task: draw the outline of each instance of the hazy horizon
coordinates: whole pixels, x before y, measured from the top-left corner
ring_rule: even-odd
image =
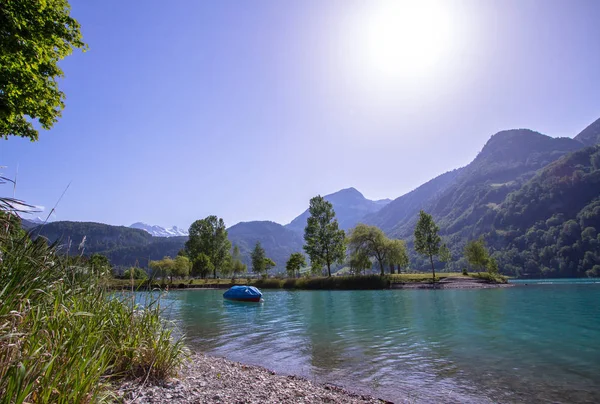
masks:
[[[399,197],[440,174],[469,164],[492,135],[505,129],[526,128],[554,137],[573,137],[600,116],[600,54],[598,50],[600,3],[593,1],[436,1],[415,3],[382,1],[321,1],[181,2],[167,6],[150,0],[141,7],[112,0],[100,3],[72,0],[72,14],[80,23],[90,51],[69,56],[61,65],[66,74],[60,85],[67,97],[65,112],[51,131],[41,131],[38,143],[16,138],[5,140],[0,150],[3,175],[18,179],[15,197],[45,208],[44,218],[70,183],[53,219],[100,222],[128,226],[135,222],[187,228],[193,221],[214,214],[223,217],[228,227],[242,221],[265,220],[286,224],[306,209],[310,198],[353,186],[370,200]]]

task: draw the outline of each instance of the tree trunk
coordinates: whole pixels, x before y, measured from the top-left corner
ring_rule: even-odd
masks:
[[[384,265],[383,261],[379,260],[380,272],[380,276],[384,276]]]
[[[218,278],[216,276],[216,266],[214,269],[214,274],[213,272],[214,279]]]
[[[395,273],[395,269],[394,264],[389,264],[390,270],[390,274],[394,274]]]
[[[327,261],[328,275],[328,277],[331,277],[330,263],[331,262]]]
[[[430,255],[430,260],[432,268],[433,276],[433,281],[435,285],[435,270],[432,257],[434,256]]]
[[[401,268],[399,264],[397,266],[397,273],[400,274],[401,274]]]

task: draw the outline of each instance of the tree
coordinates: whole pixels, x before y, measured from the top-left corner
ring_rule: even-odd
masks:
[[[238,246],[237,245],[233,247],[231,271],[233,275],[233,279],[237,275],[241,274],[247,271],[247,267],[241,260],[241,254]]]
[[[309,211],[310,216],[307,220],[304,237],[305,242],[304,249],[311,261],[311,265],[313,269],[327,266],[328,276],[331,277],[331,265],[334,263],[343,263],[346,253],[345,236],[345,232],[339,228],[332,205],[321,196],[316,196],[310,200]]]
[[[276,263],[271,259],[265,256],[264,261],[265,275],[269,273],[267,272],[272,268],[276,266]]]
[[[132,278],[136,280],[146,280],[148,277],[147,273],[142,269],[137,267],[132,267],[126,270],[125,270],[123,274],[123,278],[127,279],[131,279]]]
[[[286,264],[286,270],[288,274],[288,277],[299,277],[300,271],[302,267],[306,266],[305,256],[300,252],[296,252],[291,254]]]
[[[174,264],[173,275],[178,277],[183,278],[189,275],[191,267],[191,263],[188,257],[179,255],[174,259]]]
[[[390,267],[390,273],[394,274],[394,265],[396,265],[398,269],[398,273],[400,273],[402,268],[407,267],[409,263],[409,259],[407,250],[406,245],[404,241],[395,239],[396,240],[388,240],[388,251],[389,249],[387,260]]]
[[[105,256],[97,253],[95,253],[90,256],[88,264],[94,270],[101,271],[105,271],[110,270],[111,266],[109,259]]]
[[[203,253],[199,253],[192,261],[192,276],[199,276],[202,278],[207,278],[208,274],[214,271],[214,266],[211,261],[209,257]]]
[[[435,223],[431,215],[428,214],[421,210],[419,215],[419,219],[414,232],[415,242],[414,246],[417,253],[429,257],[432,269],[433,276],[433,280],[435,283],[435,269],[433,261],[433,257],[438,255],[440,251],[441,238],[438,233],[440,228]]]
[[[479,238],[478,240],[473,240],[468,242],[465,247],[464,250],[465,257],[468,263],[473,267],[479,268],[480,270],[485,269],[488,265],[490,258],[487,250],[483,238]]]
[[[213,215],[204,219],[195,221],[189,228],[189,238],[185,245],[185,249],[188,255],[192,260],[199,259],[201,253],[209,258],[212,265],[213,277],[216,278],[217,271],[226,271],[229,263],[230,257],[231,242],[229,241],[227,231],[223,219],[217,217]],[[203,256],[201,259],[206,260]],[[201,263],[206,265],[206,262]]]
[[[266,271],[266,254],[259,241],[257,241],[254,249],[251,254],[252,271],[257,274],[261,274]]]
[[[164,279],[165,277],[169,277],[171,284],[173,279],[175,268],[175,261],[169,257],[165,257],[161,260],[150,261],[149,264],[150,268],[157,273]]]
[[[451,252],[450,250],[445,243],[440,247],[439,256],[440,261],[446,264],[450,262],[451,262],[452,258]]]
[[[355,275],[359,275],[364,271],[372,267],[372,263],[369,257],[361,251],[357,251],[352,253],[349,261],[350,271]]]
[[[41,1],[25,0],[27,1],[3,1],[0,5],[0,137],[8,138],[9,135],[24,137],[34,141],[38,139],[38,132],[33,124],[37,122],[44,129],[50,129],[60,116],[64,106],[65,94],[59,90],[58,81],[64,74],[58,63],[76,49],[86,50],[86,46],[83,42],[78,22],[70,16],[70,6],[66,0]]]
[[[375,226],[371,226],[363,224],[358,224],[355,228],[351,230],[348,240],[348,244],[353,252],[375,258],[378,261],[380,269],[380,275],[383,276],[386,262],[388,262],[388,256],[392,250],[391,241],[384,234],[382,230]],[[393,248],[397,248],[397,245]]]

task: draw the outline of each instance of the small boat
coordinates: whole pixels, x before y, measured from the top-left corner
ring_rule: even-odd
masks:
[[[224,293],[223,296],[225,299],[237,301],[250,302],[260,302],[262,295],[261,291],[255,287],[251,286],[233,286]]]

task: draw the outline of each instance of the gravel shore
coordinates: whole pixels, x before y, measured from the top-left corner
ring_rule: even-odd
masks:
[[[479,289],[502,288],[511,287],[515,285],[507,283],[506,284],[492,283],[482,279],[471,278],[449,277],[450,278],[445,278],[434,284],[430,282],[417,282],[395,283],[391,285],[391,289]]]
[[[118,386],[118,394],[122,402],[127,403],[240,403],[252,404],[257,403],[390,403],[372,397],[351,393],[337,386],[314,383],[301,377],[278,375],[264,368],[246,365],[221,358],[196,353],[192,355],[191,360],[182,368],[178,377],[160,385],[145,384],[141,381],[130,381]]]

